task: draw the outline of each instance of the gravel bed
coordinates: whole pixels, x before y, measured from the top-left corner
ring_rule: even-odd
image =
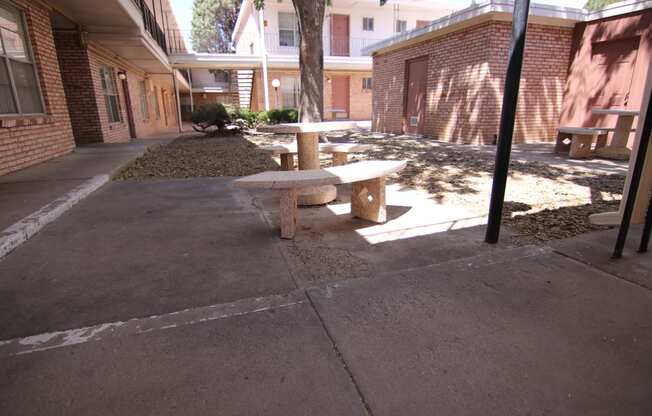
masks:
[[[590,224],[588,218],[589,214],[617,210],[626,176],[570,164],[565,159],[551,156],[549,161],[531,161],[512,158],[505,200],[504,224],[518,235],[511,242],[516,245],[539,243],[609,228]],[[358,132],[339,132],[328,135],[328,141],[343,142],[353,141],[375,145],[373,150],[356,156],[351,160],[378,159],[409,159],[409,166],[388,181],[425,190],[439,203],[462,207],[478,215],[486,215],[488,211],[494,164],[494,147],[486,147],[481,151],[475,146],[452,145],[427,139],[416,139],[411,137]],[[248,136],[249,141],[259,144],[293,141],[293,136],[258,134]]]
[[[149,150],[142,156],[132,162],[116,176],[115,180],[137,180],[171,178],[211,177],[224,176],[244,176],[264,171],[280,169],[279,165],[265,152],[258,149],[255,144],[239,136],[226,136],[222,137],[200,137],[180,138],[167,145],[157,147]]]

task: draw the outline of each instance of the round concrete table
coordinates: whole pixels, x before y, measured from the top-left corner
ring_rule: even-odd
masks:
[[[263,132],[281,134],[296,134],[298,155],[298,166],[300,170],[311,170],[320,169],[319,148],[319,133],[324,132],[352,129],[368,125],[368,122],[343,121],[332,121],[328,122],[302,123],[286,123],[274,125],[262,126],[257,128],[258,131]],[[298,204],[304,206],[321,205],[333,201],[337,195],[336,188],[332,185],[326,185],[317,187],[305,188],[299,191],[298,200]]]

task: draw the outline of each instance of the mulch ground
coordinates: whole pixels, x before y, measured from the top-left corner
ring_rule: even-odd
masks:
[[[590,224],[588,218],[589,214],[617,210],[626,176],[573,168],[559,164],[534,161],[511,160],[503,223],[517,234],[513,244],[539,243],[609,228]],[[427,191],[436,202],[461,207],[478,215],[487,215],[494,163],[493,154],[459,146],[452,146],[430,140],[356,133],[328,138],[332,141],[352,141],[374,144],[373,150],[356,156],[351,160],[378,159],[409,159],[409,166],[389,181]],[[179,178],[248,175],[268,170],[279,170],[279,164],[265,152],[258,150],[257,145],[278,142],[291,142],[294,137],[264,134],[250,134],[243,136],[180,138],[167,145],[152,149],[129,165],[117,176],[116,180],[138,180],[160,178]],[[325,157],[322,164],[330,164]]]
[[[151,149],[131,163],[116,176],[115,180],[132,180],[226,176],[244,176],[264,171],[281,169],[278,164],[266,152],[262,151],[253,143],[239,136],[225,136],[221,137],[202,137],[180,138],[169,144]]]

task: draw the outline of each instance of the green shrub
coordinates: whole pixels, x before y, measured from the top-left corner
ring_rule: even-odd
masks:
[[[241,125],[241,127],[248,128],[254,128],[259,125],[268,123],[268,119],[266,111],[257,112],[246,109],[236,109],[231,115],[232,120],[237,124]]]
[[[298,122],[298,110],[291,108],[287,109],[274,109],[267,112],[268,118],[270,124],[287,123]]]
[[[204,105],[194,111],[191,116],[191,120],[193,124],[193,129],[208,134],[214,134],[224,131],[225,128],[231,121],[229,114],[224,105],[217,103]]]

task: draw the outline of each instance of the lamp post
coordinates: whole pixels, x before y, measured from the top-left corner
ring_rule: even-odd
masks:
[[[272,87],[274,88],[276,97],[276,106],[279,107],[280,107],[279,102],[278,89],[280,86],[280,80],[276,78],[272,80]]]

